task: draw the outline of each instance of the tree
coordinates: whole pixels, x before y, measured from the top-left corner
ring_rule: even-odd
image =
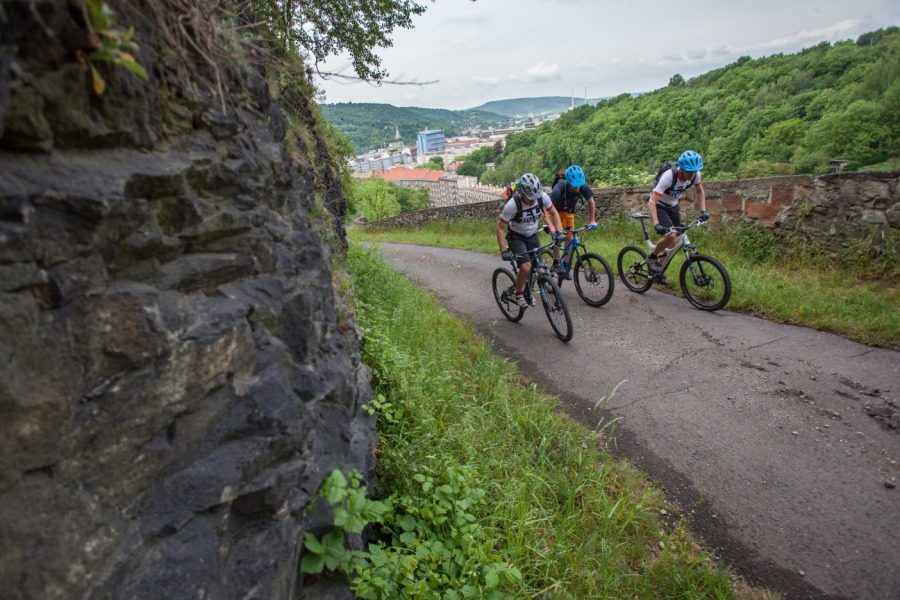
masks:
[[[381,66],[381,59],[373,52],[373,48],[386,48],[393,45],[388,35],[397,27],[412,28],[412,16],[421,14],[427,9],[413,0],[381,0],[374,2],[359,0],[250,0],[250,4],[258,18],[263,21],[282,43],[285,52],[306,54],[316,66],[328,57],[346,51],[349,55],[356,73],[362,80],[382,81],[388,74]]]
[[[374,176],[356,185],[353,205],[368,221],[372,221],[399,214],[401,210],[393,185],[379,177]]]
[[[438,156],[432,156],[424,165],[424,167],[429,169],[443,171],[444,169],[444,162],[442,157]]]
[[[676,74],[671,77],[668,83],[668,87],[681,87],[686,85],[685,80],[682,75],[676,73]]]

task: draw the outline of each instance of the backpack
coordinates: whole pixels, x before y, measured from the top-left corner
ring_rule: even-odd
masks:
[[[664,161],[658,168],[654,181],[654,188],[658,183],[663,174],[667,171],[671,171],[672,175],[672,184],[664,192],[665,195],[671,195],[677,182],[677,173],[678,167],[677,163],[670,161]],[[686,189],[692,186],[697,176],[693,175]]]
[[[561,179],[563,180],[565,179],[566,169],[558,171],[554,174],[554,177],[550,187],[551,191]]]
[[[515,201],[516,207],[516,213],[513,218],[512,221],[519,223],[521,222],[522,218],[523,209],[522,204],[522,198],[520,194],[515,194],[513,197]],[[544,208],[542,200],[538,200],[537,204],[539,212],[539,217],[543,215]]]

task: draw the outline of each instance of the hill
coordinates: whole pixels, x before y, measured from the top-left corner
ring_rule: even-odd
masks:
[[[547,97],[519,98],[491,101],[469,110],[486,111],[511,117],[534,115],[560,114],[572,108],[573,98],[568,96],[549,96]],[[588,99],[587,103],[593,105],[603,100],[603,97],[602,98]],[[576,107],[584,104],[584,99],[576,97],[574,103]]]
[[[686,81],[679,74],[672,77],[667,87],[635,97],[627,94],[592,105],[579,107],[533,130],[508,137],[506,146],[495,170],[484,173],[486,182],[510,181],[526,170],[548,179],[553,171],[572,162],[582,165],[592,181],[610,185],[647,184],[660,161],[675,158],[688,147],[701,153],[706,163],[705,176],[724,178],[827,172],[832,159],[848,160],[847,169],[890,164],[900,153],[900,27],[893,27],[864,34],[857,40],[831,44],[824,42],[793,55],[777,55],[756,59],[743,57],[731,64]]]
[[[398,107],[388,104],[366,103],[337,103],[321,105],[323,116],[337,129],[349,137],[358,153],[381,147],[394,140],[397,128],[404,143],[410,145],[415,144],[416,134],[420,131],[430,129],[444,129],[448,136],[460,135],[470,128],[477,127],[482,128],[503,126],[509,123],[510,119],[502,115],[474,109],[458,111],[412,107]]]

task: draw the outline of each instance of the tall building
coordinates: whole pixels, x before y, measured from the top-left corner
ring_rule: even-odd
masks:
[[[429,130],[417,132],[417,149],[419,154],[442,152],[446,149],[446,139],[443,128],[436,130]]]

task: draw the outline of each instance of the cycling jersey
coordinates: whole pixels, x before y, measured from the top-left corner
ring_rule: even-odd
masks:
[[[529,206],[526,199],[521,200],[522,206],[521,214],[518,220],[516,219],[517,207],[514,196],[506,202],[501,211],[500,218],[508,223],[509,230],[519,235],[527,238],[537,233],[538,227],[538,222],[542,211],[537,202],[534,202]],[[543,210],[547,210],[553,206],[552,202],[547,194],[543,192],[542,197]]]
[[[662,174],[653,191],[660,193],[662,197],[656,202],[671,207],[677,206],[680,198],[686,190],[693,185],[700,183],[701,179],[701,172],[695,172],[692,179],[684,180],[678,179],[673,187],[672,185],[673,177],[676,177],[670,169]],[[665,191],[672,187],[671,193],[667,195]]]
[[[558,211],[575,212],[577,201],[582,198],[587,201],[593,198],[591,187],[585,184],[577,188],[570,188],[565,180],[561,180],[554,187],[550,194],[550,198]]]

